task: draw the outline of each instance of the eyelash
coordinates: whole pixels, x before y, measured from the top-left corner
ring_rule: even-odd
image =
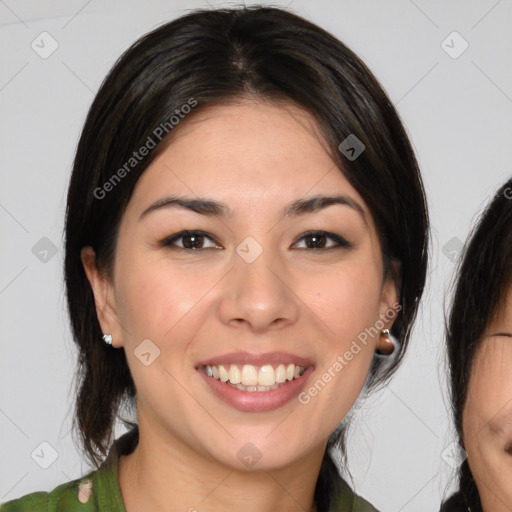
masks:
[[[174,245],[174,242],[182,238],[199,235],[209,239],[218,245],[214,238],[206,232],[199,230],[195,231],[191,230],[185,230],[166,238],[160,242],[159,246],[163,247],[175,250],[175,249],[187,251],[202,251],[208,249],[212,249],[212,247],[195,249],[197,248],[187,248]],[[325,248],[315,249],[314,247],[308,250],[318,250],[325,251],[340,248],[348,249],[352,248],[352,244],[350,243],[344,238],[336,234],[325,231],[319,230],[317,231],[311,231],[304,233],[298,241],[302,241],[304,238],[319,236],[329,238],[334,241],[337,245]]]

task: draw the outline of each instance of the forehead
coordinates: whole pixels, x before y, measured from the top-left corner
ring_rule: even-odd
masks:
[[[288,124],[299,124],[306,130],[312,133],[316,131],[320,132],[318,123],[311,112],[289,101],[283,100],[267,100],[248,96],[220,102],[208,104],[198,107],[183,119],[175,132],[174,140],[194,131],[196,127],[203,126],[207,120],[217,121],[232,119],[241,125],[250,117],[248,123],[256,130],[260,128],[259,123],[265,128],[275,127]]]
[[[178,193],[190,196],[215,196],[219,202],[239,201],[241,207],[249,202],[254,206],[288,202],[305,196],[338,192],[349,195],[366,209],[363,200],[344,175],[337,164],[331,157],[326,143],[320,132],[319,126],[311,114],[291,104],[281,104],[252,101],[243,101],[229,104],[209,106],[187,118],[179,125],[166,148],[141,176],[134,192],[134,199],[146,201],[153,200],[165,193]]]
[[[190,157],[210,161],[212,156],[227,163],[237,160],[237,166],[241,157],[249,164],[255,160],[278,164],[284,159],[292,161],[296,164],[300,158],[305,158],[303,168],[313,162],[334,165],[328,147],[317,122],[309,112],[292,104],[280,102],[269,102],[247,99],[224,104],[210,105],[184,119],[171,139],[172,152],[186,153],[190,151]],[[206,153],[192,150],[190,146],[209,148]]]

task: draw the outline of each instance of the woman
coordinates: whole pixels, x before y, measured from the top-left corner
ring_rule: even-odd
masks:
[[[449,318],[447,338],[451,383],[452,408],[460,444],[467,451],[467,458],[459,468],[459,491],[440,508],[444,511],[498,512],[512,510],[511,452],[512,427],[511,416],[512,379],[510,373],[512,356],[512,179],[500,188],[482,216],[468,242],[459,271]]]
[[[323,29],[279,8],[246,7],[237,9],[196,11],[158,28],[135,43],[112,68],[93,102],[77,149],[67,202],[65,271],[69,311],[75,340],[80,350],[80,385],[76,405],[76,421],[87,457],[100,469],[47,493],[35,493],[5,505],[1,512],[42,508],[122,511],[199,510],[334,510],[375,511],[371,505],[354,493],[340,476],[330,452],[343,449],[347,415],[362,389],[371,390],[386,383],[404,356],[426,277],[428,222],[423,186],[414,155],[397,113],[374,76],[350,50]],[[110,446],[115,420],[122,406],[136,408],[137,424],[129,423],[131,430]]]

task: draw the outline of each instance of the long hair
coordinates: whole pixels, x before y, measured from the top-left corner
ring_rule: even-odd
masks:
[[[65,277],[68,305],[74,339],[79,349],[79,377],[75,415],[85,453],[95,465],[105,454],[117,413],[122,404],[135,405],[135,389],[123,350],[113,351],[103,345],[92,292],[80,260],[80,249],[91,245],[96,252],[98,267],[108,275],[112,272],[119,223],[136,183],[144,171],[172,140],[171,117],[196,101],[185,122],[207,106],[250,96],[266,101],[291,103],[309,112],[318,123],[332,158],[344,175],[366,202],[376,225],[383,251],[385,273],[392,274],[399,262],[399,275],[393,275],[400,290],[400,309],[391,333],[401,342],[393,365],[383,365],[381,359],[375,358],[367,383],[369,388],[384,383],[402,360],[425,282],[428,246],[428,217],[423,185],[414,153],[396,110],[375,77],[353,52],[328,32],[292,13],[278,8],[254,6],[229,9],[197,10],[163,25],[139,39],[119,58],[101,86],[91,106],[79,142],[68,192],[65,234]],[[156,145],[149,153],[118,181],[109,181],[147,141],[149,136]],[[352,161],[337,148],[350,135],[357,137],[365,146],[364,152]],[[337,469],[327,453],[316,488],[327,489]],[[317,503],[325,509],[328,505],[328,497],[317,496]],[[168,130],[159,140],[155,133],[159,126]],[[107,199],[102,191],[108,181],[110,185]],[[337,436],[343,453],[342,431]]]

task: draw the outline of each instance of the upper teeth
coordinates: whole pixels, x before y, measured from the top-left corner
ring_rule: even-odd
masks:
[[[286,365],[280,364],[275,368],[270,364],[261,366],[243,365],[240,370],[238,365],[233,364],[229,365],[205,365],[204,370],[207,375],[223,382],[229,382],[232,384],[241,384],[245,386],[272,386],[277,383],[283,383],[287,380],[290,381],[301,376],[305,370],[305,366],[297,366],[291,363]]]

